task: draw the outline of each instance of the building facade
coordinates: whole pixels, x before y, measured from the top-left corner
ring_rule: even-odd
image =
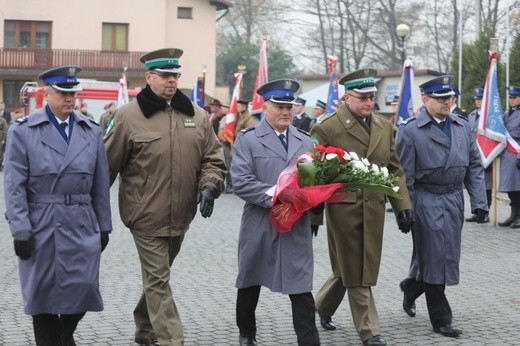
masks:
[[[37,81],[38,74],[52,67],[67,64],[79,65],[83,70],[78,77],[103,81],[118,81],[124,71],[130,87],[144,86],[144,66],[138,60],[144,52],[167,47],[177,47],[185,50],[181,60],[183,74],[179,81],[179,88],[192,89],[197,79],[204,77],[204,92],[214,95],[216,74],[216,23],[219,17],[225,15],[230,5],[228,1],[206,0],[157,0],[151,1],[129,0],[99,0],[79,1],[55,0],[43,2],[31,0],[1,0],[0,13],[0,99],[6,103],[8,110],[19,107],[19,90],[26,81]]]

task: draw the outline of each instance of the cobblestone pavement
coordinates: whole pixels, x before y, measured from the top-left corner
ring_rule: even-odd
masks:
[[[520,338],[520,231],[490,225],[465,224],[463,234],[460,285],[446,288],[454,316],[454,324],[464,330],[464,334],[457,339],[446,338],[432,332],[424,298],[417,300],[417,316],[411,319],[401,310],[402,296],[397,283],[406,275],[411,253],[411,236],[402,234],[397,228],[393,214],[387,213],[382,262],[378,284],[374,289],[383,335],[389,345],[496,345],[517,344]],[[171,286],[184,326],[186,345],[237,345],[238,332],[235,323],[235,290],[237,239],[243,202],[235,195],[223,195],[216,202],[215,210],[211,219],[204,219],[198,215],[187,234],[181,251],[172,268]],[[120,221],[117,206],[117,189],[112,187],[112,211],[115,230],[102,257],[101,270],[101,288],[106,310],[99,313],[89,312],[79,325],[76,334],[77,345],[133,345],[134,326],[132,312],[141,290],[140,270],[134,244],[129,232]],[[31,318],[24,315],[17,271],[17,260],[14,254],[11,236],[4,218],[0,222],[0,345],[19,346],[34,345]],[[293,329],[289,297],[263,289],[257,311],[258,343],[265,346],[296,345],[296,337]],[[319,327],[322,345],[361,345],[353,326],[348,303],[345,299],[334,317],[338,330],[326,331]],[[322,227],[314,241],[315,259],[314,294],[330,274],[326,238],[326,233]],[[503,202],[498,203],[498,220],[508,217],[509,207]],[[0,190],[3,197],[3,174],[0,174]],[[4,199],[1,199],[0,210],[5,210]]]

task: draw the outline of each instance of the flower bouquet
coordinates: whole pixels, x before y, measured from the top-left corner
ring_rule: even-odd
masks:
[[[296,221],[307,211],[324,202],[335,203],[345,200],[348,196],[348,191],[354,191],[360,189],[368,189],[386,194],[391,197],[401,198],[398,192],[399,188],[395,184],[398,178],[389,173],[387,168],[372,164],[365,158],[360,159],[354,151],[349,153],[340,148],[323,146],[318,144],[313,151],[300,156],[295,165],[290,166],[281,173],[273,192],[273,206],[270,212],[270,222],[278,232],[289,232]]]

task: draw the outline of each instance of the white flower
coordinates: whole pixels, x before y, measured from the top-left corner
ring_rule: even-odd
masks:
[[[325,160],[331,160],[338,157],[338,155],[334,153],[328,153],[330,154],[326,154],[325,158],[327,159]]]
[[[349,153],[345,152],[343,158],[343,160],[348,161],[352,160],[352,157]]]
[[[395,186],[391,189],[393,189],[393,191],[397,193],[399,190],[399,186]]]
[[[350,152],[349,155],[353,158],[351,159],[358,160],[359,160],[359,156],[354,152]]]
[[[370,167],[370,161],[369,163],[368,159],[364,158],[362,160],[363,164],[367,167]]]
[[[379,168],[376,164],[372,164],[372,170],[374,173],[378,173],[380,172]]]
[[[388,168],[386,167],[382,167],[381,169],[381,173],[382,173],[384,178],[388,178],[389,174]]]
[[[365,171],[366,169],[365,165],[360,161],[358,160],[354,160],[350,162],[352,162],[352,166],[355,170],[360,171]]]

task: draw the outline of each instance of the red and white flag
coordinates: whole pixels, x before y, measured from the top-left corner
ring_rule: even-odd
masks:
[[[266,39],[263,39],[260,51],[259,60],[259,65],[256,79],[253,92],[252,105],[251,112],[254,114],[262,112],[263,98],[256,93],[257,89],[268,81],[268,73],[267,52],[268,44]]]
[[[235,85],[233,91],[229,112],[226,116],[225,120],[225,124],[220,135],[221,139],[229,142],[233,144],[235,137],[235,133],[237,116],[238,112],[237,107],[238,101],[241,97],[242,77],[243,77],[242,73],[235,73]]]
[[[118,95],[118,99],[117,106],[118,108],[125,104],[129,102],[128,92],[127,87],[127,82],[125,76],[123,75],[121,79],[119,81]]]
[[[477,138],[477,143],[482,159],[483,164],[486,169],[493,161],[506,147],[513,155],[518,156],[520,149],[519,144],[511,137],[504,124],[502,116],[502,110],[500,97],[498,89],[497,76],[497,52],[491,52],[489,56],[489,64],[484,91],[481,109],[482,113],[479,118]]]

